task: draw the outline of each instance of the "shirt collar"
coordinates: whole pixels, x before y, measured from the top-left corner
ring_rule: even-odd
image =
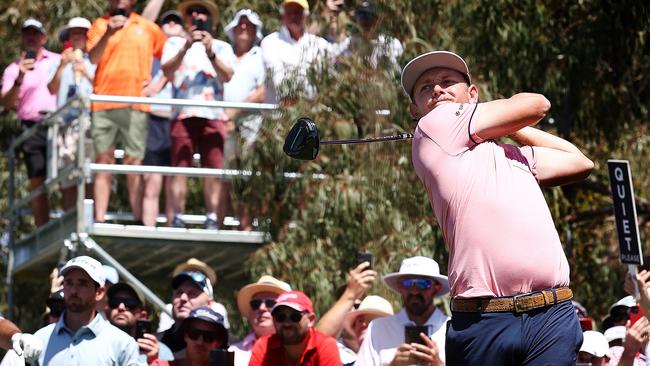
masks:
[[[295,40],[291,35],[288,29],[285,25],[282,25],[280,29],[280,33],[281,37],[290,42],[294,44],[299,43],[300,43],[305,39],[308,33],[305,31],[299,40]]]
[[[100,333],[103,328],[106,321],[99,313],[96,313],[95,316],[91,322],[77,330],[77,332],[83,329],[87,329],[91,332],[96,336]],[[58,320],[55,326],[54,331],[55,334],[59,334],[64,330],[71,334],[76,334],[65,325],[65,321],[66,311],[64,311],[61,316]]]
[[[244,349],[245,348],[252,347],[252,346],[256,341],[258,339],[255,333],[254,332],[250,332],[242,341],[242,345]]]

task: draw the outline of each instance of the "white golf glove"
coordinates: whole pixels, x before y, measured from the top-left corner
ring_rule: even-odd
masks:
[[[16,333],[11,337],[12,347],[15,352],[20,356],[24,356],[25,360],[29,362],[37,359],[40,355],[42,351],[43,347],[42,341],[34,336],[34,335],[26,333]]]

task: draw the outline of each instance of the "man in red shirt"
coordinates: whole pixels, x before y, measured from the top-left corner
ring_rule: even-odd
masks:
[[[257,366],[294,365],[309,366],[313,365],[326,366],[332,365],[341,366],[338,350],[335,339],[318,331],[313,328],[315,317],[311,300],[301,291],[290,291],[282,294],[278,297],[272,311],[276,333],[259,339],[254,346],[249,366]]]

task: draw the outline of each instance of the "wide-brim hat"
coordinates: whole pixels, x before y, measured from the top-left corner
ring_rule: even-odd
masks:
[[[460,56],[452,52],[446,51],[432,51],[418,56],[410,61],[404,68],[401,75],[401,84],[407,95],[411,96],[415,84],[421,75],[425,72],[430,69],[439,67],[451,69],[459,72],[465,76],[469,84],[471,84],[471,78],[467,64]]]
[[[262,30],[263,24],[258,14],[254,11],[250,9],[242,9],[237,12],[233,18],[224,29],[224,31],[229,38],[232,43],[234,40],[234,29],[239,23],[241,17],[246,17],[252,24],[256,26],[256,42],[254,43],[259,43],[263,37]]]
[[[73,28],[80,28],[88,30],[91,26],[91,22],[87,19],[82,17],[72,17],[69,21],[59,32],[59,39],[64,40],[69,38],[69,30]]]
[[[204,6],[210,13],[212,20],[215,24],[217,23],[219,14],[219,10],[217,6],[214,1],[208,0],[187,0],[182,2],[178,4],[177,9],[182,16],[186,16],[186,9],[194,5]]]
[[[176,266],[171,277],[175,277],[179,274],[183,272],[197,271],[203,273],[209,278],[212,285],[216,285],[217,277],[216,272],[209,266],[205,263],[195,258],[190,258],[186,261]]]
[[[393,308],[389,301],[388,301],[382,297],[374,295],[369,295],[360,303],[359,308],[345,314],[343,321],[343,326],[350,334],[354,333],[352,327],[357,317],[364,315],[368,315],[372,317],[372,319],[389,316],[394,314]]]
[[[256,293],[265,292],[271,292],[278,295],[291,290],[291,286],[285,282],[277,279],[269,275],[264,275],[255,283],[249,284],[240,289],[237,295],[237,303],[240,314],[244,317],[247,317],[252,310],[250,306],[250,300]]]
[[[448,294],[450,290],[447,276],[440,274],[439,264],[431,258],[419,256],[407,258],[402,261],[399,272],[396,272],[385,275],[383,278],[384,283],[392,290],[399,293],[399,282],[401,277],[408,276],[426,277],[434,279],[442,285],[441,291],[436,294],[436,297],[442,296]]]

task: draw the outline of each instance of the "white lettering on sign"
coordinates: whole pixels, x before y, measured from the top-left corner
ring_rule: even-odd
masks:
[[[624,174],[622,169],[620,167],[616,167],[614,170],[614,174],[617,181],[622,182],[624,178]]]

